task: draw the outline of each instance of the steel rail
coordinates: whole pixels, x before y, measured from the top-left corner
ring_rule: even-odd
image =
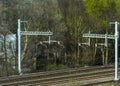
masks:
[[[110,67],[99,67],[89,68],[85,68],[80,70],[79,68],[79,70],[77,69],[69,71],[63,70],[65,71],[58,71],[44,72],[40,73],[42,74],[38,73],[33,73],[33,76],[32,74],[28,74],[24,76],[25,75],[21,76],[11,77],[11,78],[9,77],[8,79],[4,78],[5,79],[0,79],[0,84],[3,85],[12,85],[16,84],[16,85],[20,84],[24,83],[23,84],[27,83],[25,84],[36,83],[44,81],[47,82],[47,80],[52,80],[53,78],[54,82],[56,80],[61,80],[63,79],[64,81],[64,78],[68,78],[67,79],[80,77],[91,76],[95,74],[96,75],[100,73],[102,73],[102,74],[106,72],[107,70],[108,72],[106,73],[111,72],[115,71],[114,70],[114,67],[112,66],[108,66]]]

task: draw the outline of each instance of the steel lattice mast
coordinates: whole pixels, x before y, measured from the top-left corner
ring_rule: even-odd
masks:
[[[89,33],[85,33],[83,34],[83,37],[89,38],[90,41],[90,38],[102,38],[102,39],[104,38],[104,39],[114,39],[115,40],[115,78],[114,79],[115,81],[118,81],[120,79],[118,78],[118,38],[119,38],[118,24],[120,24],[117,21],[116,22],[111,22],[110,24],[115,24],[115,34],[114,35],[108,35],[108,34],[92,34],[90,32]],[[106,42],[105,43],[106,43]],[[90,44],[90,43],[89,43]],[[106,44],[105,45],[106,45]]]
[[[24,35],[41,35],[48,36],[49,37],[48,41],[49,39],[49,45],[51,41],[50,42],[51,38],[51,35],[53,35],[53,31],[52,33],[51,31],[45,32],[31,31],[21,31],[21,23],[26,23],[28,21],[21,21],[22,20],[18,19],[18,72],[20,76],[22,74],[21,61],[21,36]]]

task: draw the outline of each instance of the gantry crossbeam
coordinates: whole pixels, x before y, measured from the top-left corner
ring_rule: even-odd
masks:
[[[115,36],[114,35],[102,34],[93,34],[85,33],[84,32],[83,37],[92,38],[104,38],[111,39],[115,39]]]

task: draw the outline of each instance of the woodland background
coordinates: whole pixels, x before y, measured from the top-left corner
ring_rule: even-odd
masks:
[[[52,40],[60,41],[49,44],[47,43],[40,43],[43,41],[47,41],[49,37],[45,36],[22,36],[22,71],[25,72],[30,72],[43,71],[54,70],[58,69],[71,68],[87,66],[104,65],[113,64],[114,62],[114,40],[109,40],[110,45],[108,47],[102,46],[95,47],[95,43],[104,43],[105,39],[92,39],[91,42],[91,46],[83,45],[79,46],[79,43],[84,43],[88,41],[87,38],[82,37],[83,33],[88,33],[86,32],[91,31],[91,33],[108,34],[114,35],[114,26],[109,24],[110,22],[119,21],[120,19],[120,0],[0,0],[0,33],[5,36],[10,33],[17,34],[17,20],[19,19],[24,20],[29,22],[27,23],[22,24],[22,30],[25,31],[52,31],[54,35],[52,36]],[[0,70],[1,76],[9,75],[18,73],[17,72],[17,47],[16,48],[16,56],[11,56],[11,58],[14,58],[15,67],[14,69],[8,54],[7,56],[5,45],[5,39],[4,41],[3,47],[1,50],[5,52],[5,55],[0,57]],[[17,46],[17,42],[16,45]]]

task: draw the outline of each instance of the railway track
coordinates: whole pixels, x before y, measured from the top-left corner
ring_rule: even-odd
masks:
[[[10,77],[12,76],[5,78],[0,78],[0,85],[3,86],[10,85],[8,86],[24,85],[35,86],[33,85],[48,86],[53,85],[66,83],[68,82],[72,82],[75,83],[73,82],[78,81],[82,84],[80,85],[85,85],[86,82],[89,82],[88,85],[92,79],[93,80],[102,79],[102,81],[105,77],[110,78],[113,80],[114,79],[113,74],[114,76],[114,66],[109,66],[105,67],[101,66],[102,67],[94,67],[84,68],[74,69],[62,70],[54,71],[42,72],[38,73],[24,74],[20,76],[14,76]],[[65,86],[64,84],[63,86]]]

